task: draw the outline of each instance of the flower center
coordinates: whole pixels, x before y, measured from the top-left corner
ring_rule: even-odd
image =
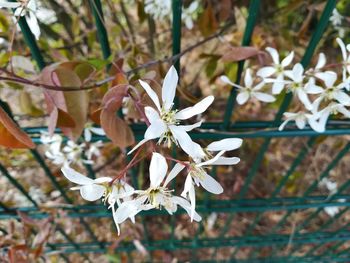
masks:
[[[162,187],[156,187],[158,188],[153,188],[149,189],[147,194],[148,196],[148,203],[155,207],[156,209],[160,209],[161,205],[162,205],[166,204],[164,202],[172,196],[172,192],[175,190],[169,190],[168,188]]]
[[[204,179],[204,175],[206,174],[205,170],[201,167],[197,167],[195,164],[190,164],[190,172],[189,174],[194,178],[198,178],[196,179],[202,180]]]
[[[163,109],[162,108],[161,115],[161,119],[168,125],[175,125],[179,124],[179,121],[175,118],[175,114],[179,111],[177,110],[171,110],[167,111]]]

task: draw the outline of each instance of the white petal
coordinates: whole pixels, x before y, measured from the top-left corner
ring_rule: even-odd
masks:
[[[85,200],[90,201],[95,201],[101,198],[106,190],[104,186],[99,185],[95,184],[88,184],[90,185],[85,185],[80,188],[80,191],[81,195]]]
[[[240,158],[236,157],[219,157],[216,161],[211,164],[214,165],[234,165],[240,162]]]
[[[275,73],[276,73],[276,69],[275,68],[271,66],[267,66],[262,68],[257,71],[257,76],[258,76],[262,78],[270,77],[271,76]]]
[[[292,70],[293,78],[292,76],[293,81],[297,83],[301,83],[303,79],[303,75],[304,69],[302,65],[303,64],[298,63],[296,64],[295,64]]]
[[[151,124],[147,129],[144,136],[146,140],[147,139],[150,140],[152,139],[159,138],[162,134],[166,132],[167,128],[166,124],[160,119],[159,119],[151,123]]]
[[[228,139],[224,139],[210,143],[207,147],[206,149],[210,151],[219,151],[223,150],[228,151],[234,150],[238,148],[242,145],[243,140],[238,138],[226,138]]]
[[[241,91],[243,92],[239,92],[239,94],[237,96],[236,100],[239,105],[241,105],[245,104],[248,100],[250,96],[249,92],[245,91]]]
[[[199,180],[200,183],[203,188],[209,192],[215,194],[220,194],[223,192],[223,188],[222,187],[214,178],[207,174],[204,174],[204,178]]]
[[[334,95],[333,95],[336,100],[340,103],[345,106],[350,106],[350,98],[345,92],[341,91],[334,92]]]
[[[188,174],[185,180],[184,187],[183,192],[182,190],[181,196],[184,196],[182,197],[187,198],[187,193],[189,193],[190,189],[190,188],[194,186],[193,184],[192,177],[190,174]]]
[[[283,68],[288,66],[292,61],[294,57],[294,51],[290,52],[282,61],[281,64]]]
[[[67,165],[66,165],[62,167],[61,170],[65,177],[72,182],[80,185],[84,185],[93,184],[94,182],[94,180],[90,178],[87,177],[71,168]]]
[[[278,130],[281,131],[282,131],[290,120],[291,119],[287,119],[279,126]]]
[[[133,149],[128,152],[127,155],[129,155],[137,149],[143,144],[150,140],[151,139],[148,139],[144,138],[144,139],[140,141],[137,145],[133,147]]]
[[[309,119],[308,122],[311,128],[315,131],[321,133],[325,131],[325,123],[318,121],[315,119]]]
[[[102,128],[92,127],[90,129],[92,133],[102,136],[106,135],[105,134],[104,130]]]
[[[329,71],[325,71],[327,72],[321,72],[316,74],[316,75],[319,79],[323,80],[326,86],[326,87],[330,88],[334,86],[334,84],[337,79],[337,74],[335,72]]]
[[[89,129],[84,129],[84,137],[85,141],[90,142],[92,137],[92,135]]]
[[[191,212],[191,206],[189,202],[185,199],[180,197],[174,196],[170,199],[172,199],[172,201],[176,203],[186,210],[186,211],[190,216]],[[194,212],[194,214],[193,219],[198,222],[201,221],[202,218],[201,217],[197,212]]]
[[[159,111],[161,111],[161,108],[158,96],[157,95],[154,90],[150,87],[148,83],[141,80],[139,80],[139,81],[141,85],[152,100]]]
[[[270,53],[271,56],[274,63],[275,64],[277,65],[280,64],[279,59],[279,55],[276,49],[269,47],[268,48],[267,46],[266,51]]]
[[[13,2],[13,3],[6,1],[0,1],[0,8],[17,8],[21,6],[22,5],[18,2]]]
[[[341,49],[342,55],[344,62],[347,58],[347,54],[345,45],[343,41],[341,40],[343,39],[337,38],[336,40],[339,45]]]
[[[324,53],[320,53],[319,56],[317,63],[315,67],[316,69],[320,69],[324,67],[326,63],[326,58]]]
[[[185,130],[180,126],[170,125],[169,128],[171,130],[172,134],[181,147],[184,151],[186,153],[192,158],[195,159],[202,158],[206,155],[200,145],[192,141],[192,140]]]
[[[230,80],[227,76],[223,75],[221,77],[220,75],[220,80],[225,83],[232,86],[235,86],[236,84]]]
[[[196,103],[194,106],[186,108],[182,110],[175,114],[175,118],[180,120],[184,120],[192,117],[199,114],[204,112],[212,103],[214,100],[214,96],[209,96],[199,101],[201,102]]]
[[[165,180],[163,187],[164,185],[164,187],[168,185],[168,183],[174,179],[185,167],[185,166],[179,163],[176,163],[173,168],[169,173]]]
[[[344,107],[338,107],[338,109],[337,110],[345,116],[345,117],[350,118],[350,111],[349,111]]]
[[[210,165],[218,160],[225,152],[223,149],[222,151],[221,151],[215,155],[212,159],[207,160],[207,161],[196,164],[197,167],[201,167],[203,166]]]
[[[253,96],[259,100],[265,102],[273,102],[277,99],[275,97],[269,94],[260,92],[256,92],[252,93]]]
[[[138,212],[138,208],[136,203],[135,200],[130,200],[132,201],[128,201],[124,202],[121,204],[113,215],[114,220],[116,224],[119,224],[123,222],[128,218],[130,217],[134,217],[137,213]]]
[[[299,88],[297,91],[297,93],[299,100],[303,103],[306,108],[306,109],[311,110],[312,110],[312,106],[310,101],[307,95],[303,89]]]
[[[171,109],[175,95],[178,81],[178,75],[176,70],[174,66],[171,66],[165,77],[162,88],[162,96],[163,106],[165,110],[167,110]]]
[[[200,121],[191,125],[181,125],[179,126],[183,127],[184,130],[187,131],[187,132],[199,127],[200,127],[203,121]]]
[[[155,153],[152,154],[152,158],[151,160],[149,169],[150,181],[150,185],[153,189],[154,188],[158,187],[164,179],[166,175],[168,168],[168,166],[166,160],[163,156],[158,153],[153,152]]]
[[[30,28],[37,41],[39,39],[40,35],[40,29],[36,16],[31,12],[29,12],[29,16],[26,16],[26,20],[28,24],[28,25]]]
[[[296,126],[300,129],[304,129],[306,124],[305,118],[299,117],[297,119],[296,117],[295,123],[296,121]]]
[[[315,80],[314,78],[310,78],[309,82],[305,85],[305,90],[307,94],[319,94],[323,92],[324,92],[323,88],[315,84]]]
[[[151,124],[161,119],[159,113],[154,109],[151,107],[147,106],[144,108],[145,114],[147,118]]]
[[[272,93],[275,94],[280,94],[282,91],[286,83],[284,81],[284,76],[283,74],[279,74],[276,79],[276,82],[273,83],[272,89]]]
[[[248,68],[246,71],[244,79],[245,87],[247,87],[251,88],[253,84],[253,79],[251,74],[251,70]]]

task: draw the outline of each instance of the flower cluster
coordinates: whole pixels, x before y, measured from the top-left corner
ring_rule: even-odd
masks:
[[[170,0],[145,0],[145,5],[144,9],[146,13],[150,15],[156,20],[162,20],[168,17],[171,17],[172,5],[172,1]],[[193,27],[193,19],[195,19],[197,15],[197,13],[199,6],[199,0],[194,0],[187,8],[183,8],[182,13],[182,20],[185,24],[188,29],[192,29]]]
[[[343,24],[342,26],[344,20],[344,16],[341,15],[336,8],[334,8],[331,16],[329,20],[334,28],[338,33],[338,36],[341,38],[345,38],[346,28]]]
[[[244,87],[234,83],[226,76],[221,76],[221,81],[238,89],[237,103],[241,105],[253,98],[263,102],[274,102],[277,96],[284,91],[287,93],[293,93],[300,109],[298,112],[284,112],[285,120],[278,129],[282,131],[289,121],[296,121],[296,126],[300,129],[304,129],[307,122],[313,130],[320,133],[325,131],[327,121],[330,115],[339,113],[345,117],[350,118],[350,112],[347,107],[350,106],[350,97],[347,93],[350,88],[350,45],[346,46],[340,38],[336,38],[341,50],[343,61],[341,62],[342,68],[342,77],[338,76],[337,72],[328,70],[326,66],[326,58],[324,54],[320,53],[317,63],[314,68],[304,69],[303,65],[299,63],[293,65],[294,51],[290,52],[282,61],[276,49],[270,47],[266,48],[272,59],[272,64],[261,68],[256,73],[255,79],[253,78],[251,68],[246,70],[244,81]]]
[[[177,71],[172,66],[165,77],[162,87],[161,99],[146,81],[139,80],[141,85],[153,102],[156,107],[144,106],[144,115],[149,126],[145,132],[144,137],[129,153],[133,152],[147,142],[158,138],[158,145],[169,147],[173,144],[180,147],[188,156],[188,160],[183,161],[173,159],[165,154],[161,154],[153,150],[149,168],[149,187],[144,190],[135,190],[119,177],[113,179],[104,177],[93,180],[82,175],[66,165],[62,169],[63,174],[72,182],[81,185],[73,189],[79,189],[83,198],[89,201],[94,201],[100,198],[107,202],[112,210],[114,221],[120,234],[119,225],[129,218],[133,223],[138,212],[154,209],[164,209],[170,214],[176,213],[178,206],[186,210],[192,220],[200,221],[201,217],[196,211],[196,197],[195,193],[196,187],[201,187],[213,194],[219,194],[223,193],[223,187],[213,177],[208,174],[208,169],[213,165],[235,165],[241,160],[236,157],[223,157],[225,153],[239,148],[243,140],[236,138],[228,138],[213,142],[204,148],[192,140],[188,132],[202,125],[202,121],[188,125],[181,124],[181,122],[202,113],[212,104],[214,97],[208,96],[193,106],[180,110],[174,109],[174,101],[178,79]],[[183,171],[186,177],[181,195],[176,195],[171,182]],[[177,162],[169,172],[167,159]]]
[[[74,163],[81,165],[84,164],[93,164],[93,158],[100,156],[99,148],[103,145],[101,140],[93,143],[89,141],[91,141],[92,133],[103,136],[105,134],[103,129],[94,127],[88,123],[84,130],[84,142],[79,143],[79,144],[71,140],[64,143],[63,137],[59,134],[55,134],[52,136],[46,132],[42,132],[40,139],[42,143],[45,147],[45,156],[52,161],[55,165],[64,165]]]

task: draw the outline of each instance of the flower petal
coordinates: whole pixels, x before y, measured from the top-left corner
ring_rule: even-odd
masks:
[[[248,100],[250,96],[249,92],[245,91],[241,91],[241,93],[240,91],[236,98],[237,103],[240,105],[241,105],[245,104]]]
[[[169,173],[165,180],[163,187],[164,185],[164,187],[168,185],[168,183],[174,179],[185,167],[185,166],[179,163],[176,163],[173,168]]]
[[[253,80],[251,72],[251,69],[248,68],[246,71],[244,79],[245,87],[251,88],[253,84]]]
[[[186,153],[192,158],[195,159],[200,159],[202,158],[206,155],[200,145],[192,141],[191,137],[189,136],[185,130],[185,129],[180,126],[170,125],[169,128],[171,131],[173,136],[180,146],[184,151]]]
[[[200,121],[191,125],[178,125],[182,127],[183,127],[184,130],[187,131],[187,132],[199,127],[200,127],[203,121]]]
[[[271,47],[267,47],[266,50],[271,56],[274,64],[278,65],[280,64],[279,59],[279,55],[276,49],[275,49]]]
[[[151,139],[148,139],[144,138],[144,139],[140,141],[137,145],[133,147],[133,149],[128,152],[127,155],[129,155],[137,149],[143,144],[150,140]]]
[[[257,99],[263,102],[273,102],[277,99],[275,97],[269,94],[260,92],[253,92],[252,95]]]
[[[93,184],[94,182],[94,180],[85,176],[82,174],[76,171],[67,165],[64,165],[61,169],[62,172],[66,178],[72,182],[80,185],[84,185]]]
[[[283,68],[288,66],[292,61],[294,57],[294,51],[290,52],[282,61],[281,64]]]
[[[214,100],[214,96],[209,96],[199,101],[201,102],[196,103],[194,106],[186,108],[182,110],[175,114],[175,118],[180,120],[184,120],[192,117],[199,114],[204,112],[212,103]]]
[[[337,38],[336,39],[336,40],[341,49],[343,60],[344,61],[346,61],[347,57],[347,54],[345,45],[343,41],[341,40],[343,39]]]
[[[333,95],[336,100],[340,103],[345,106],[350,106],[350,99],[349,94],[348,96],[345,92],[341,91],[334,92],[334,95]]]
[[[90,201],[95,201],[101,198],[106,190],[107,189],[103,186],[95,184],[88,184],[90,185],[85,185],[80,188],[80,191],[81,195],[85,200]]]
[[[144,108],[145,114],[147,118],[151,124],[161,119],[159,114],[154,108],[147,106]]]
[[[205,173],[203,179],[200,179],[199,181],[202,187],[209,192],[215,194],[220,194],[223,192],[223,188],[222,187],[214,178],[209,175]]]
[[[157,95],[154,90],[150,87],[148,83],[141,80],[139,80],[139,82],[149,96],[152,100],[159,111],[161,111],[161,108],[158,96]]]
[[[326,58],[324,53],[320,53],[319,56],[317,63],[315,67],[315,69],[320,69],[324,67],[326,63]]]
[[[0,8],[17,8],[21,6],[21,4],[22,3],[16,2],[0,1]]]
[[[327,88],[331,88],[333,87],[335,82],[337,79],[337,74],[335,72],[329,71],[325,71],[327,72],[321,72],[316,74],[316,75],[319,79],[323,80]]]
[[[178,75],[176,70],[174,66],[171,66],[165,77],[162,88],[162,96],[163,106],[166,111],[170,110],[173,104],[174,99],[176,91],[176,89],[178,81]]]
[[[177,204],[181,206],[182,208],[186,210],[187,214],[191,215],[191,206],[189,202],[185,199],[177,196],[173,196],[172,198],[171,196],[172,201]],[[194,220],[198,222],[202,220],[201,216],[195,211],[193,217]]]
[[[243,140],[238,138],[226,138],[228,139],[224,139],[210,143],[206,148],[209,151],[219,151],[223,150],[228,151],[234,150],[238,148],[242,145]]]
[[[152,154],[152,158],[151,160],[149,169],[150,183],[151,188],[155,188],[159,186],[164,179],[166,175],[168,168],[168,166],[166,160],[161,154],[153,152],[155,153]]]
[[[160,119],[156,120],[152,123],[151,124],[147,129],[144,136],[146,140],[147,139],[150,140],[152,139],[159,138],[162,134],[166,132],[167,128],[166,124]]]
[[[274,67],[270,66],[267,66],[262,68],[257,71],[257,76],[261,77],[262,78],[270,77],[271,76],[275,73],[276,73],[276,69]]]
[[[219,157],[216,161],[211,164],[214,165],[234,165],[240,162],[240,158],[236,157]]]

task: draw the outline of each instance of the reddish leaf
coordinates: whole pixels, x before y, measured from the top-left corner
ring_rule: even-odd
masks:
[[[248,58],[250,58],[254,56],[257,56],[260,52],[257,48],[253,47],[245,47],[241,46],[243,47],[230,47],[228,51],[222,56],[222,60],[225,62],[235,62],[247,59]]]
[[[116,112],[121,107],[124,97],[127,97],[128,85],[118,85],[114,87],[108,90],[108,91],[104,96],[102,100],[102,107],[107,110]]]
[[[90,119],[95,123],[100,126],[101,124],[100,117],[102,109],[99,108],[99,109],[92,111],[89,115]]]
[[[198,20],[199,28],[204,37],[208,36],[216,31],[218,27],[218,23],[216,18],[214,12],[212,5],[209,3],[208,7],[205,10],[201,15]]]
[[[12,246],[9,250],[8,253],[9,262],[12,263],[28,263],[29,261],[28,256],[27,258],[28,253],[28,249],[27,245],[23,244],[19,245]]]
[[[103,111],[102,109],[100,120],[101,118],[101,125],[105,132],[107,137],[116,145],[122,148],[124,148],[131,145],[135,142],[132,130],[131,131],[130,127],[126,124],[127,123],[117,116],[117,112],[115,111],[111,111],[104,109]]]
[[[0,145],[10,148],[35,148],[35,145],[29,136],[22,130],[18,126],[8,115],[0,106]]]

